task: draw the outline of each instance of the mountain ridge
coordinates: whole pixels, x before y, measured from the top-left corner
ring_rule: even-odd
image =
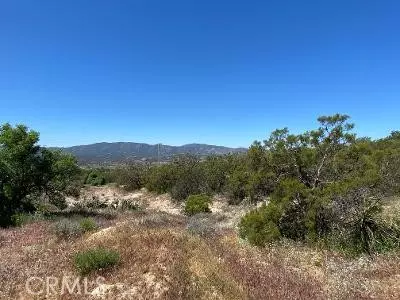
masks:
[[[185,154],[192,154],[200,156],[219,155],[244,152],[248,149],[244,148],[235,148],[215,145],[196,143],[192,143],[179,146],[175,146],[160,144],[154,144],[131,142],[100,142],[92,144],[80,145],[66,147],[53,147],[53,149],[59,149],[64,152],[72,154],[77,157],[80,164],[98,164],[121,163],[125,163],[139,161],[154,161],[159,159],[163,161],[169,161],[174,155]]]

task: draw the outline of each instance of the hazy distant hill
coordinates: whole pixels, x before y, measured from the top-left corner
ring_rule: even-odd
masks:
[[[123,142],[108,143],[104,142],[103,143],[99,143],[62,148],[61,149],[66,152],[75,155],[78,159],[80,163],[102,164],[107,163],[119,163],[142,160],[157,160],[159,152],[161,160],[167,160],[175,155],[187,153],[194,154],[201,156],[205,156],[213,154],[223,154],[246,151],[246,148],[232,148],[220,146],[201,144],[189,144],[181,146],[157,145],[151,145],[143,143]]]

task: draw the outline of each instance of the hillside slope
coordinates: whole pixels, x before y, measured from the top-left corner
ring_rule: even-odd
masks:
[[[247,150],[244,148],[232,148],[221,146],[202,144],[189,144],[181,146],[157,145],[152,145],[143,143],[125,142],[118,142],[112,143],[102,142],[104,143],[99,143],[62,148],[58,148],[65,152],[70,153],[77,157],[78,161],[81,163],[117,163],[141,160],[157,160],[159,156],[161,160],[167,160],[178,154],[195,154],[201,156],[206,156],[214,154],[218,155],[230,153],[243,152]]]
[[[373,257],[346,258],[337,253],[288,241],[268,245],[263,248],[253,247],[238,238],[236,226],[239,219],[250,207],[229,205],[223,196],[214,197],[210,214],[202,214],[191,217],[183,215],[181,206],[166,195],[156,195],[143,190],[128,193],[114,186],[99,187],[85,187],[79,199],[70,199],[70,206],[76,208],[75,215],[65,213],[46,219],[33,220],[21,227],[0,229],[0,299],[179,299],[257,299],[281,299],[300,300],[329,299],[336,300],[359,299],[399,299],[400,287],[399,281],[400,257],[395,253],[377,255]],[[72,291],[61,294],[63,277],[80,278],[74,262],[75,253],[100,247],[117,251],[121,257],[120,263],[112,268],[98,270],[81,279]],[[117,200],[139,202],[141,209],[128,211],[116,210],[111,214],[109,209],[92,209],[90,214],[99,227],[92,231],[66,238],[57,234],[57,224],[67,220],[70,224],[83,219],[85,212],[84,205],[94,199],[113,203]],[[28,286],[39,293],[32,295],[26,288],[27,278],[36,278]],[[52,278],[55,283],[47,292],[45,287],[45,278]],[[90,285],[83,296],[85,279]],[[99,284],[94,281],[101,275],[104,280]]]

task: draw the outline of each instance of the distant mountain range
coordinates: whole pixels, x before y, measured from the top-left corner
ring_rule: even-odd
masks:
[[[189,144],[181,146],[172,146],[159,144],[153,145],[143,143],[125,142],[116,142],[110,143],[105,142],[87,145],[83,145],[61,148],[56,148],[62,150],[67,153],[70,153],[77,157],[80,164],[110,164],[131,162],[138,161],[157,161],[159,157],[161,161],[167,161],[177,154],[194,154],[200,156],[206,156],[214,154],[219,155],[231,153],[245,152],[248,149],[242,148],[232,148],[221,146],[202,144]]]

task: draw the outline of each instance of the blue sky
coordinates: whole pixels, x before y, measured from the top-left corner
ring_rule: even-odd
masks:
[[[253,140],[266,138],[273,129],[287,126],[295,132],[315,128],[317,116],[340,112],[352,115],[358,134],[376,137],[386,136],[391,130],[399,129],[400,93],[400,2],[383,0],[285,1],[169,0],[91,1],[5,0],[0,2],[0,122],[23,123],[41,132],[41,145],[64,146],[104,141],[130,141],[178,145],[194,142],[247,147]]]

